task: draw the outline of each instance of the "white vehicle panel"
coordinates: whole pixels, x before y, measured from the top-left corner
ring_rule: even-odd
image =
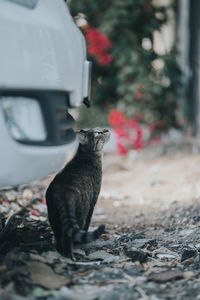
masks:
[[[21,144],[12,139],[5,125],[4,117],[1,109],[0,112],[0,141],[6,141],[6,143],[1,143],[0,160],[1,170],[4,170],[3,174],[0,170],[0,187],[5,187],[9,181],[9,185],[18,185],[22,183],[27,183],[31,181],[45,177],[48,174],[55,172],[61,169],[66,163],[70,161],[77,151],[78,143],[77,139],[72,143],[68,145],[50,147],[34,146],[34,147],[26,145]],[[24,182],[24,177],[26,179]]]
[[[0,0],[0,38],[1,42],[0,53],[0,88],[50,89],[66,91],[70,92],[70,100],[71,106],[78,106],[83,100],[83,89],[84,64],[86,57],[85,42],[81,33],[74,23],[63,0],[40,0],[35,9],[30,9],[4,0]]]
[[[27,7],[7,0],[0,0],[0,38],[1,42],[0,53],[0,138],[1,142],[0,159],[0,187],[23,184],[46,176],[61,169],[64,165],[72,159],[78,149],[78,141],[73,129],[74,121],[68,112],[69,107],[78,107],[88,96],[89,76],[89,63],[86,59],[86,45],[85,40],[81,32],[75,24],[64,1],[60,0],[39,0],[34,8]],[[37,100],[41,108],[41,115],[44,120],[44,131],[47,135],[39,135],[40,126],[33,126],[29,119],[29,113],[23,115],[23,123],[21,113],[18,119],[18,123],[14,123],[16,112],[21,110],[11,108],[19,103],[26,98],[27,104]],[[18,130],[18,139],[13,128],[21,129],[24,123],[30,129],[23,132],[29,133],[29,140],[22,140]],[[36,135],[36,141],[31,141],[30,137]],[[32,115],[32,120],[37,119]],[[34,130],[30,131],[31,125]],[[30,113],[34,113],[32,108]],[[37,140],[39,136],[41,141]]]

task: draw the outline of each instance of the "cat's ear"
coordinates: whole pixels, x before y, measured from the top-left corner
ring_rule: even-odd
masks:
[[[88,138],[84,131],[82,130],[80,131],[78,131],[77,134],[78,139],[80,144],[86,144],[88,142]]]

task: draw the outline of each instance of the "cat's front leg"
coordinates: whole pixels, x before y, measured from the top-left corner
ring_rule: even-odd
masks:
[[[96,197],[96,194],[93,198],[92,202],[91,203],[91,204],[86,220],[85,224],[83,229],[86,231],[88,231],[92,217],[95,205],[97,201],[98,195]]]
[[[76,260],[73,254],[73,243],[71,239],[65,235],[63,235],[62,240],[62,255],[66,257],[70,258],[74,261]]]

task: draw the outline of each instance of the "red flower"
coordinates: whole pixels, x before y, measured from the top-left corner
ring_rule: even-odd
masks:
[[[143,93],[141,91],[137,91],[135,94],[135,98],[138,100],[142,99],[143,97]]]
[[[117,141],[117,145],[118,153],[122,155],[126,154],[128,150],[128,149],[132,148],[137,149],[141,149],[143,146],[143,141],[142,130],[138,123],[137,123],[136,119],[133,119],[127,120],[124,115],[122,111],[115,109],[117,110],[114,110],[110,111],[108,118],[109,123],[114,129],[114,131],[116,135]]]
[[[110,41],[106,35],[101,33],[99,35],[99,46],[103,49],[107,49],[112,48],[112,45]]]
[[[140,127],[138,125],[137,130],[136,139],[134,143],[134,148],[137,149],[141,149],[143,147],[142,136],[142,131]]]
[[[112,55],[108,54],[107,51],[109,49],[112,47],[112,43],[111,42],[107,36],[96,29],[92,29],[87,26],[82,30],[84,30],[86,39],[88,43],[88,50],[89,54],[96,56],[97,60],[97,63],[103,66],[108,65],[112,60]]]
[[[112,55],[106,54],[98,58],[97,62],[101,65],[105,65],[103,66],[110,64],[110,63],[112,60]]]
[[[85,30],[85,34],[86,40],[90,43],[91,43],[95,40],[97,39],[98,41],[99,31],[96,29],[89,29],[91,28]]]
[[[108,120],[110,125],[113,127],[114,127],[124,124],[126,120],[124,115],[122,111],[121,113],[121,111],[116,109],[117,110],[111,110],[108,116]]]
[[[122,145],[120,144],[122,143],[117,143],[117,146],[118,154],[123,155],[125,155],[126,154],[128,150]]]
[[[99,31],[100,30],[94,29],[86,29],[85,32],[86,39],[88,43],[94,44],[98,45],[101,49],[108,49],[112,47],[112,45],[108,37],[104,34]]]
[[[93,44],[92,44],[88,46],[88,53],[91,54],[95,56],[100,56],[101,58],[102,53],[101,49],[97,46]]]
[[[128,127],[133,128],[133,129],[137,127],[138,126],[137,122],[133,119],[129,119],[131,120],[127,121]]]

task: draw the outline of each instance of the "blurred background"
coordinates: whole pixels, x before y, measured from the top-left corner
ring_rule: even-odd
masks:
[[[153,143],[157,143],[163,134],[172,130],[177,134],[200,135],[199,96],[199,78],[200,74],[199,65],[200,58],[199,45],[199,25],[200,0],[109,0],[105,1],[77,0],[69,0],[68,4],[74,19],[86,38],[89,60],[93,61],[92,80],[92,107],[88,114],[87,108],[82,107],[79,112],[79,127],[108,126],[112,127],[117,139],[119,153],[124,154],[129,148],[139,149]]]
[[[50,300],[77,299],[131,299],[150,300],[173,299],[200,299],[200,172],[199,167],[200,158],[200,0],[50,0],[18,0],[0,1],[0,27],[2,55],[0,55],[2,95],[0,101],[1,152],[0,161],[0,207],[0,300],[46,299]],[[91,230],[103,223],[106,227],[107,233],[96,243],[76,248],[76,261],[67,260],[55,251],[53,233],[47,218],[47,208],[44,194],[54,175],[42,180],[38,179],[59,169],[75,155],[78,145],[73,125],[80,128],[89,127],[107,127],[112,131],[111,140],[105,145],[102,186],[92,219]],[[93,63],[91,109],[84,106],[72,110],[67,107],[77,107],[84,100],[87,105],[89,64],[85,60],[83,45],[79,32],[65,9],[67,3],[75,21],[86,39],[88,58]],[[5,78],[9,84],[14,82],[22,88],[30,88],[3,93]],[[72,189],[82,193],[79,171],[74,169],[72,174],[78,181]],[[35,180],[32,184],[18,185]],[[75,125],[71,113],[76,119]]]

